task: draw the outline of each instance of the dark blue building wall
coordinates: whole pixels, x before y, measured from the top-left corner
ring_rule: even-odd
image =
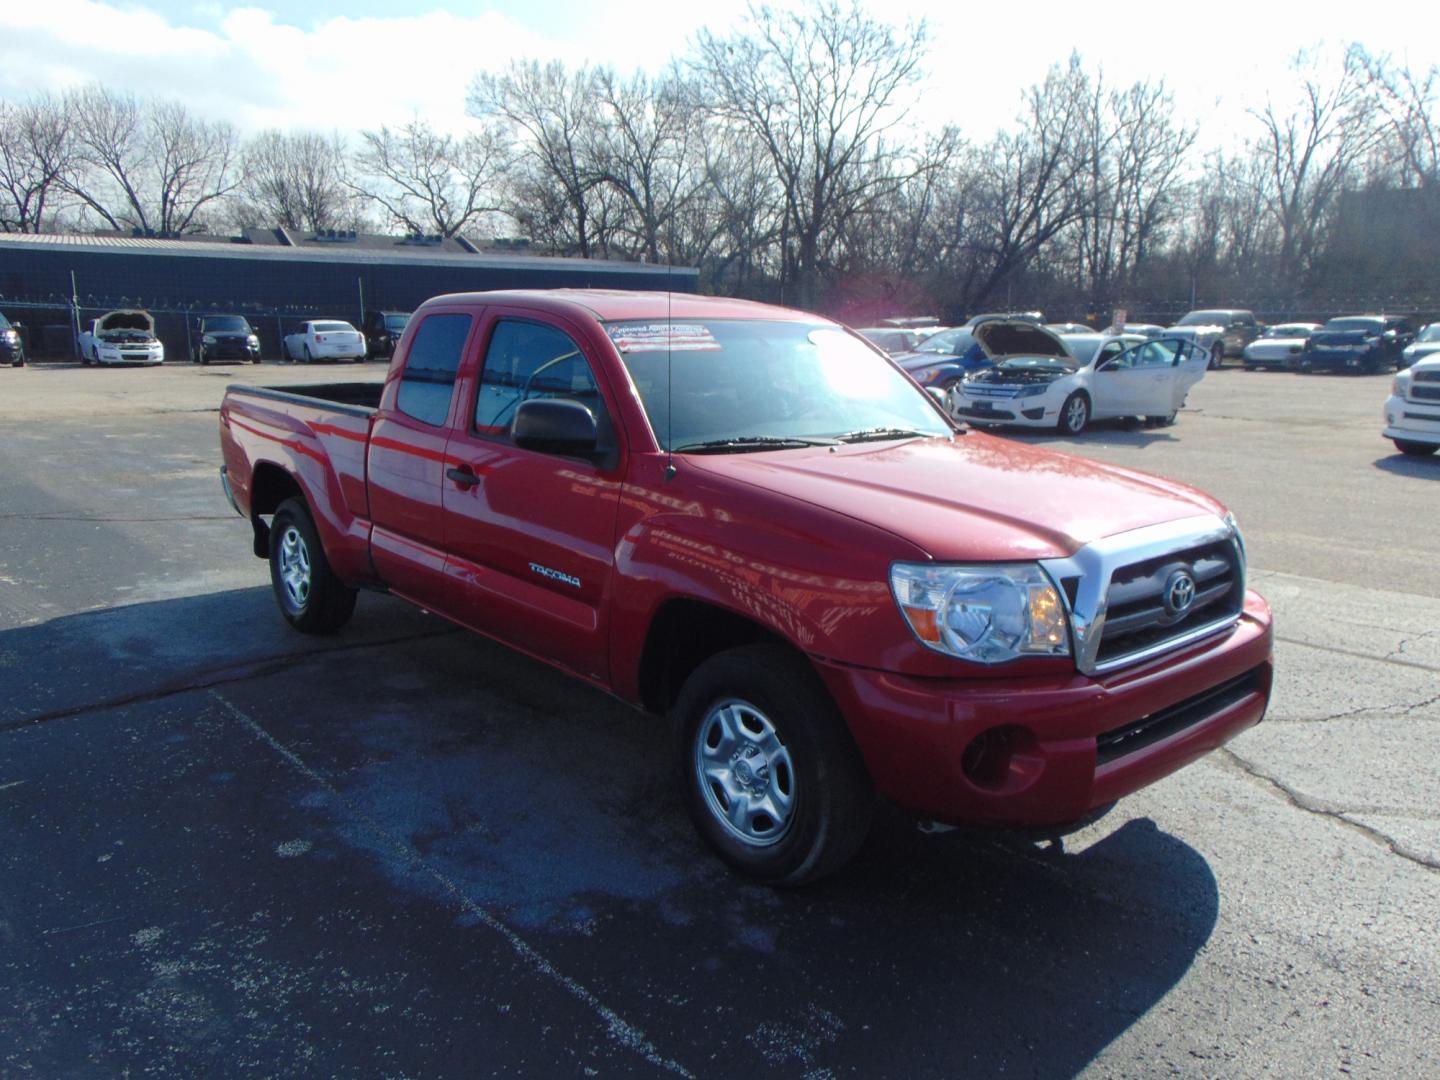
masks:
[[[695,292],[698,278],[694,270],[540,257],[472,257],[439,264],[401,256],[344,261],[337,259],[307,259],[302,252],[266,253],[248,257],[242,244],[234,256],[123,248],[110,252],[59,244],[55,247],[0,247],[0,311],[27,324],[33,339],[39,326],[67,323],[73,271],[82,324],[116,307],[141,307],[154,314],[170,360],[189,355],[189,328],[201,314],[244,313],[260,333],[267,357],[278,355],[280,337],[303,319],[323,315],[360,322],[362,298],[365,310],[412,310],[429,297],[444,293],[515,288],[608,288]]]

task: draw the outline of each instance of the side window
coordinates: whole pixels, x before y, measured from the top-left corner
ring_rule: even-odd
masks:
[[[1133,364],[1134,353],[1125,353],[1123,344],[1119,342],[1109,342],[1100,350],[1096,366],[1114,369],[1128,368]]]
[[[452,391],[464,347],[472,322],[472,315],[455,313],[429,315],[420,326],[414,337],[401,379],[396,406],[403,413],[428,424],[442,427],[448,414]]]
[[[501,320],[494,330],[485,356],[475,413],[475,428],[482,434],[505,434],[519,404],[525,400],[539,398],[561,398],[575,401],[586,406],[596,418],[602,437],[606,428],[607,414],[593,374],[581,350],[568,335],[554,327],[516,320]]]

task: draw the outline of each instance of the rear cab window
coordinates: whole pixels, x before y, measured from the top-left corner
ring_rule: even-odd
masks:
[[[436,313],[426,317],[414,334],[401,376],[395,407],[399,412],[433,426],[443,426],[448,417],[453,389],[473,320],[473,315],[461,313]]]

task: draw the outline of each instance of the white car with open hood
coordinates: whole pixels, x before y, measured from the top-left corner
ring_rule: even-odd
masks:
[[[1192,386],[1203,377],[1210,359],[1209,353],[1192,342],[1169,337],[1150,339],[1129,335],[1072,335],[1063,339],[1040,326],[1008,320],[983,324],[975,329],[975,338],[995,366],[971,374],[951,391],[949,406],[952,414],[975,425],[999,424],[1054,428],[1073,436],[1083,431],[1093,418],[1139,417],[1156,426],[1172,423]]]
[[[83,364],[122,365],[158,365],[164,362],[164,347],[156,335],[154,317],[144,310],[115,310],[91,321],[87,329],[79,335],[76,346]]]

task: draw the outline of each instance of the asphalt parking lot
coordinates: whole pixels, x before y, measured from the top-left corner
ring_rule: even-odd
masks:
[[[266,569],[219,491],[215,409],[225,385],[381,377],[381,368],[267,366],[101,370],[56,366],[0,369],[0,978],[0,1076],[404,1076],[676,1074],[698,1076],[1440,1076],[1440,578],[1433,570],[1440,513],[1440,458],[1405,459],[1377,435],[1389,378],[1210,372],[1169,429],[1099,424],[1077,439],[1022,433],[1018,438],[1175,477],[1224,498],[1246,529],[1253,581],[1277,612],[1277,686],[1268,720],[1223,751],[1131,798],[1061,847],[969,830],[929,838],[887,815],[847,871],[807,891],[776,892],[732,879],[692,836],[670,778],[668,733],[616,701],[388,597],[362,596],[354,621],[335,639],[300,638],[274,612]]]

